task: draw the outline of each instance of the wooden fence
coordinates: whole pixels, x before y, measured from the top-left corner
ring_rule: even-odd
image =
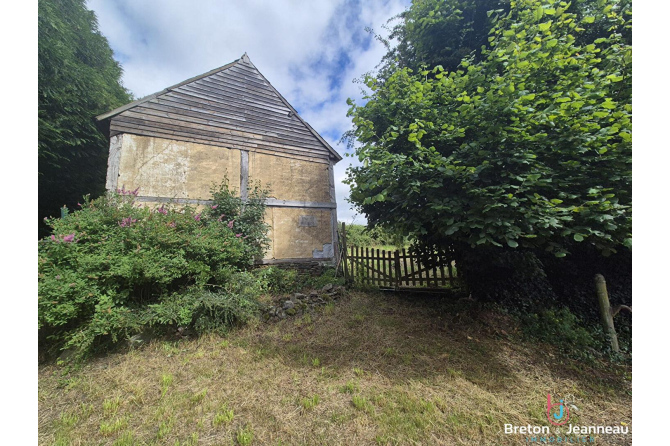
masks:
[[[435,264],[440,266],[425,266],[416,255],[408,253],[405,249],[390,251],[366,247],[346,246],[346,238],[345,225],[342,224],[342,269],[347,283],[355,282],[365,285],[389,289],[418,288],[435,290],[453,288],[459,285],[459,280],[455,266],[453,251],[445,250],[434,254]]]

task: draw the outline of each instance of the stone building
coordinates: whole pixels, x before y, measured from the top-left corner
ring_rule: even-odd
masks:
[[[166,202],[206,205],[211,198],[210,189],[213,183],[220,183],[225,176],[244,198],[250,181],[260,180],[263,185],[269,185],[271,192],[267,204],[266,220],[270,227],[271,244],[262,263],[293,263],[334,262],[337,254],[337,219],[333,167],[342,158],[296,111],[254,66],[246,54],[238,60],[96,117],[98,126],[110,139],[110,147],[106,188],[110,190],[139,188],[138,200],[155,204]]]

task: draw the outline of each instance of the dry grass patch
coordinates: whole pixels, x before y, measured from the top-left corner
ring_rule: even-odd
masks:
[[[504,423],[545,425],[546,393],[561,395],[577,407],[572,419],[580,424],[631,424],[630,368],[625,366],[592,367],[564,358],[550,347],[521,344],[510,321],[500,317],[493,318],[478,307],[466,308],[436,300],[414,300],[390,295],[355,293],[316,314],[273,324],[253,324],[226,337],[208,336],[196,340],[172,342],[154,341],[141,350],[95,359],[78,371],[63,375],[63,370],[51,365],[39,368],[39,444],[275,445],[324,444],[520,445],[523,437],[503,434]],[[630,438],[599,438],[596,444],[630,444]]]

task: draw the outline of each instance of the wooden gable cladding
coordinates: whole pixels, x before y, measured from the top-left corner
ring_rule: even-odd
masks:
[[[226,66],[184,82],[143,99],[98,117],[99,122],[109,118],[109,136],[125,133],[246,150],[322,163],[338,162],[341,158],[296,112],[262,75],[246,56]]]

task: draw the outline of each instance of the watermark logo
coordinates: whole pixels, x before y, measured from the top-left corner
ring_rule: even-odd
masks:
[[[557,403],[552,404],[551,394],[547,394],[547,417],[550,423],[556,426],[561,426],[565,424],[569,421],[569,409],[562,399]]]

